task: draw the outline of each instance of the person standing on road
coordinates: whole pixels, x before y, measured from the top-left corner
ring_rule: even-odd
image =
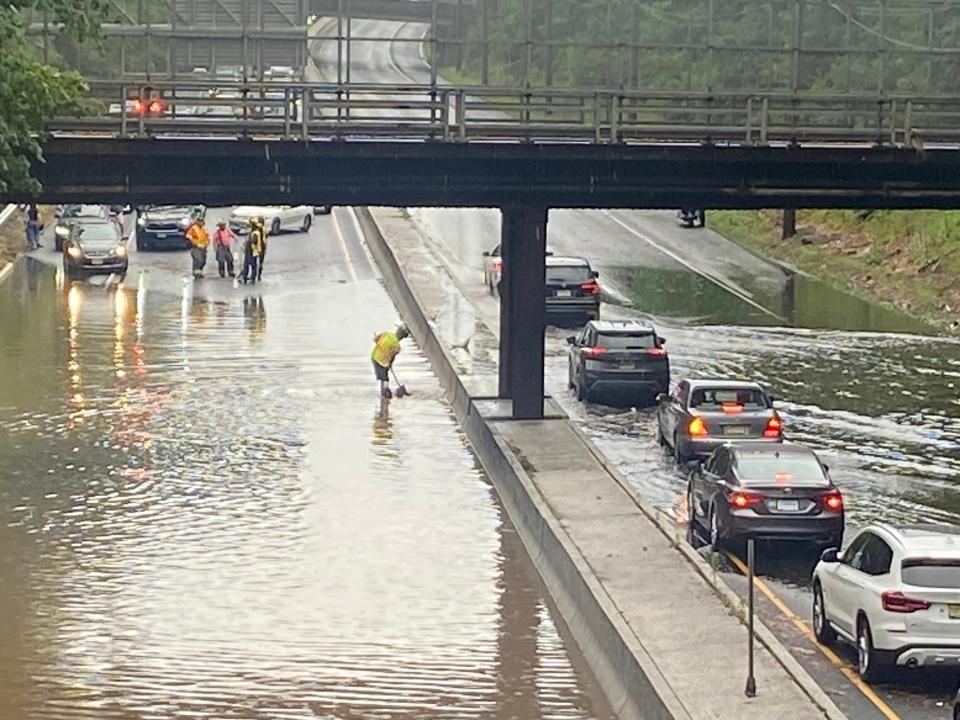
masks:
[[[42,228],[40,223],[38,206],[34,203],[30,203],[27,207],[26,212],[26,238],[29,251],[35,250],[42,246],[40,242],[40,235]]]
[[[213,241],[219,274],[221,278],[228,276],[233,278],[235,274],[234,262],[232,251],[232,244],[235,239],[234,233],[228,228],[225,220],[220,220],[217,224],[217,230],[214,232]]]
[[[186,237],[191,244],[192,270],[195,278],[202,278],[204,275],[203,270],[206,264],[208,249],[210,242],[209,234],[202,218],[197,218],[188,229],[186,233]]]
[[[395,360],[401,349],[400,341],[410,335],[409,330],[402,323],[395,332],[385,331],[374,336],[374,345],[371,356],[376,378],[379,382],[381,398],[390,399],[392,395],[389,386],[389,372]]]
[[[258,220],[262,233],[261,250],[258,268],[258,280],[262,280],[262,274],[265,257],[267,250],[267,239],[270,234],[265,227],[265,219],[259,216]]]
[[[242,278],[244,283],[255,283],[262,276],[262,270],[260,266],[265,248],[265,232],[263,218],[255,217],[250,219],[250,228],[244,244],[244,264]]]

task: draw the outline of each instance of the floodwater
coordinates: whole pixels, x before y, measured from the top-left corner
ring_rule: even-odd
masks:
[[[610,718],[612,714],[559,628],[536,573],[456,424],[424,357],[410,347],[397,366],[414,395],[384,409],[376,398],[367,356],[372,332],[395,321],[395,311],[370,270],[356,282],[322,282],[303,271],[302,252],[288,261],[307,281],[232,292],[222,281],[208,298],[165,268],[179,265],[179,255],[134,256],[128,286],[114,291],[91,283],[66,284],[50,264],[23,262],[0,287],[0,713],[2,720],[97,718],[517,718]],[[271,250],[274,268],[284,267],[284,245],[278,238]],[[306,240],[333,253],[321,230]]]

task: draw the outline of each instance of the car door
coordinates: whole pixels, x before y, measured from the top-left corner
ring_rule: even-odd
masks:
[[[702,481],[700,509],[706,513],[711,506],[715,504],[722,507],[718,502],[718,496],[721,492],[725,478],[730,469],[730,458],[728,448],[717,448],[711,456],[710,470],[705,469],[701,476]]]
[[[576,350],[576,363],[574,367],[576,382],[582,383],[585,370],[585,359],[583,353],[584,348],[594,347],[596,340],[596,333],[590,326],[585,326],[579,334],[577,342],[575,346]]]
[[[662,407],[664,421],[663,426],[663,434],[667,441],[671,443],[678,426],[680,416],[689,393],[689,385],[686,381],[682,381],[675,389],[673,393],[668,400]]]
[[[859,599],[866,576],[862,568],[870,550],[871,543],[880,540],[872,531],[863,531],[848,547],[841,557],[840,562],[830,567],[828,572],[820,579],[828,616],[841,630],[851,637],[855,637],[856,629],[856,615],[859,608]]]
[[[693,507],[690,508],[692,518],[702,519],[706,517],[705,509],[708,505],[707,499],[712,497],[710,487],[716,484],[718,461],[721,454],[725,452],[725,448],[717,448],[707,459],[701,468],[692,473],[691,480],[691,498]]]

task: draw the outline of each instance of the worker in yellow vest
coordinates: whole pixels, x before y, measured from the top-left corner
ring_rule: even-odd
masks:
[[[191,244],[192,270],[195,278],[202,278],[207,259],[208,247],[210,243],[210,236],[205,226],[203,218],[197,218],[191,225],[186,232],[186,238]]]
[[[404,325],[400,325],[395,332],[385,331],[374,336],[374,345],[371,355],[376,378],[379,382],[381,397],[388,399],[392,396],[389,386],[389,372],[395,360],[401,349],[400,341],[409,336],[409,331]]]

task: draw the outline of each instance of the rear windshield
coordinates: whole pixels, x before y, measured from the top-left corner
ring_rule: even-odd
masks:
[[[918,587],[960,589],[960,561],[934,559],[916,558],[914,559],[905,559],[902,564],[902,581],[906,584]]]
[[[98,242],[117,241],[119,237],[117,230],[111,227],[103,226],[86,226],[80,230],[79,236],[80,242]]]
[[[615,350],[621,350],[644,349],[656,347],[655,335],[649,333],[641,334],[599,334],[597,345],[600,347]]]
[[[761,452],[754,453],[736,452],[736,466],[738,475],[744,483],[779,483],[793,485],[826,485],[828,482],[818,460],[812,455],[795,453]]]
[[[591,280],[590,269],[586,266],[547,266],[545,276],[547,284],[565,284],[569,285],[587,282]]]
[[[690,402],[690,407],[707,411],[712,410],[720,410],[725,406],[738,405],[745,409],[759,409],[768,407],[767,399],[761,390],[747,388],[703,388],[692,391]]]

